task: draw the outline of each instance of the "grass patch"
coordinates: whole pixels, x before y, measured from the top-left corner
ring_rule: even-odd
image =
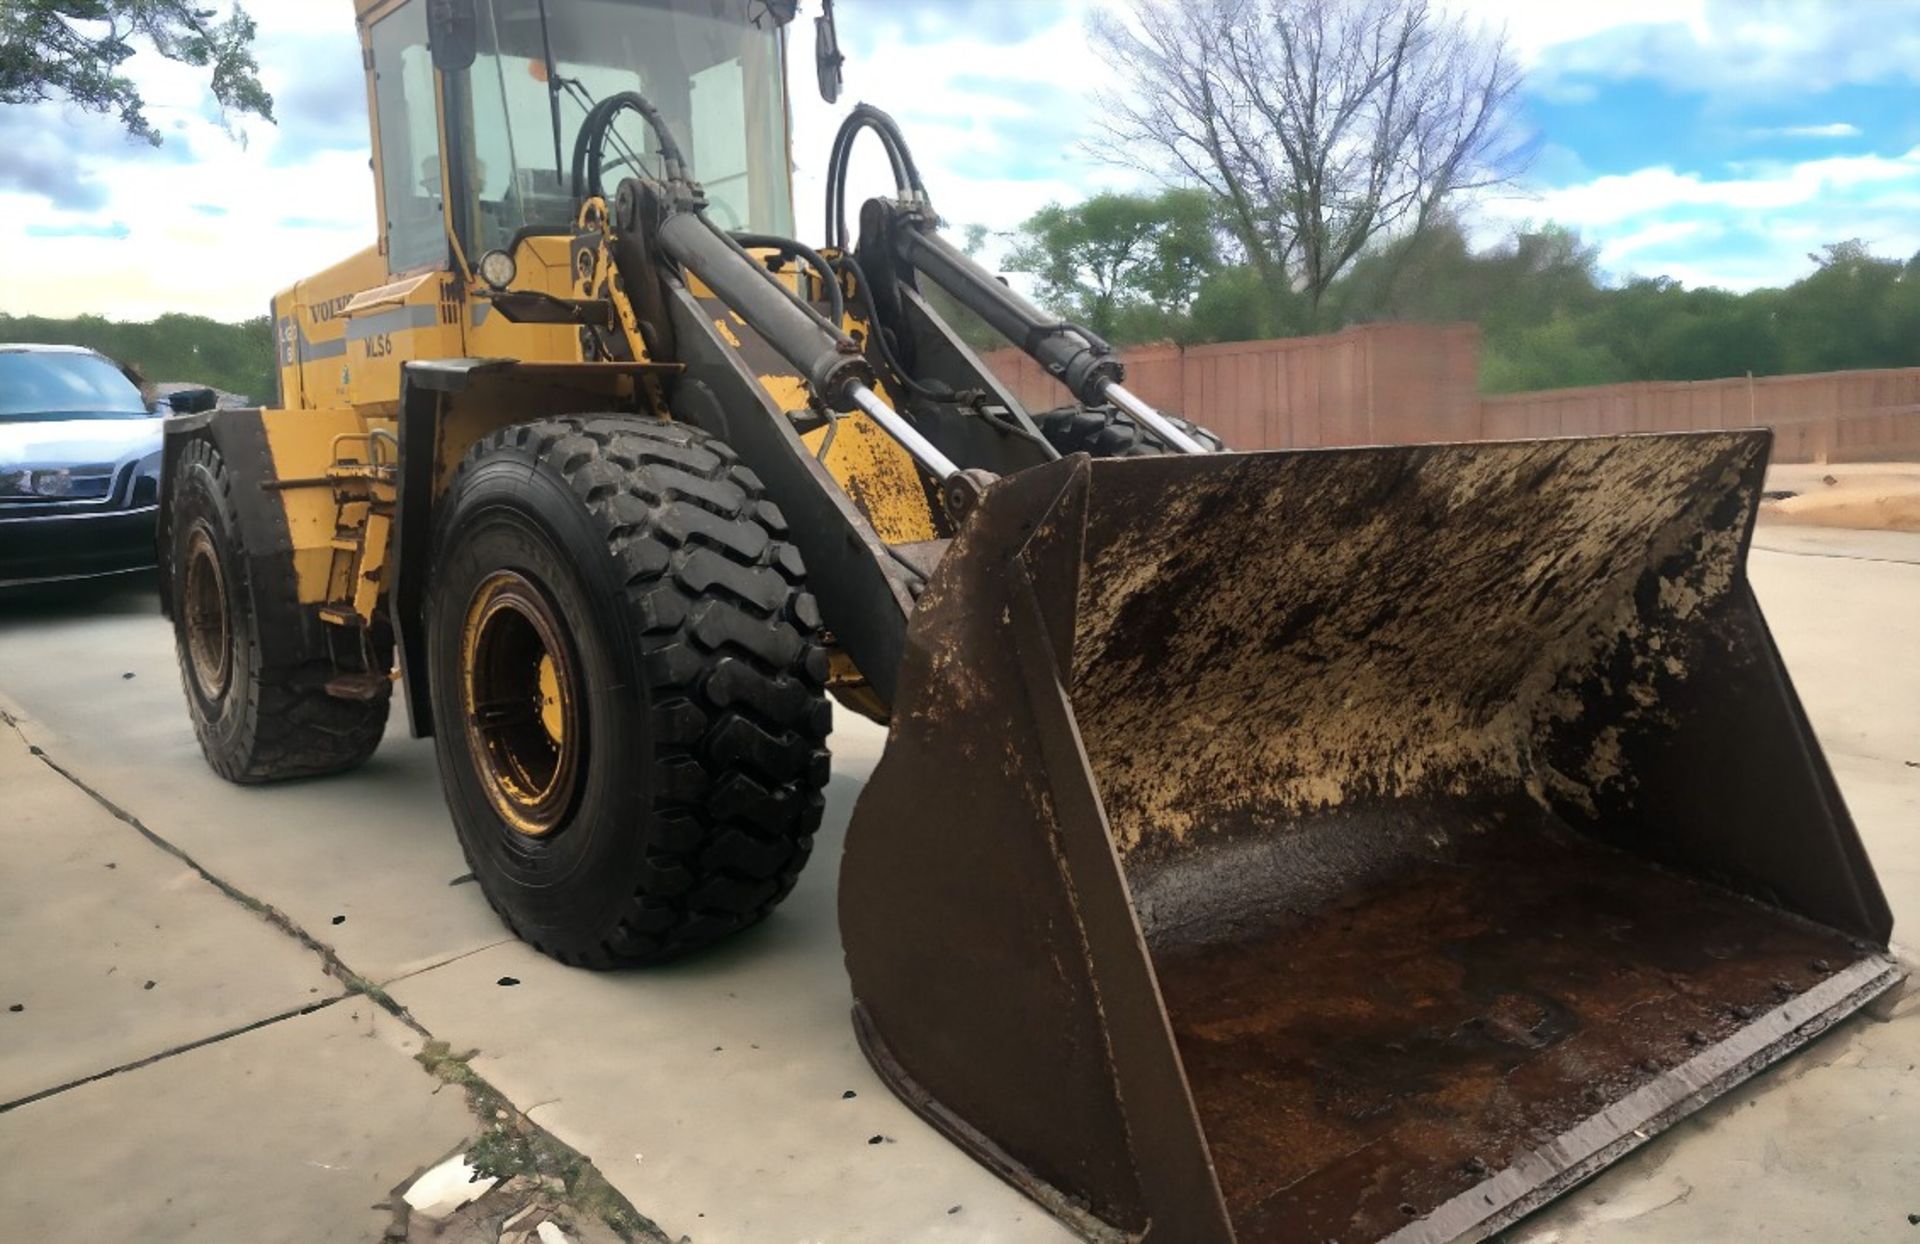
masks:
[[[391,1014],[397,1017],[405,1018],[403,1010],[397,1002],[377,983],[351,972],[343,972],[341,979],[348,993],[365,996]]]
[[[555,1190],[578,1216],[598,1219],[625,1241],[664,1241],[665,1235],[611,1186],[586,1157],[553,1137],[518,1111],[470,1066],[477,1049],[456,1054],[447,1042],[430,1040],[414,1058],[443,1084],[458,1086],[466,1092],[470,1107],[483,1123],[483,1131],[467,1148],[465,1158],[480,1174],[505,1180],[518,1176],[542,1182]]]

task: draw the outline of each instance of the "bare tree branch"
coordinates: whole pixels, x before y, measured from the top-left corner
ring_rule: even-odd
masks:
[[[1231,233],[1266,277],[1288,279],[1317,305],[1327,289],[1377,235],[1415,235],[1430,226],[1450,198],[1515,181],[1529,156],[1510,114],[1521,75],[1502,35],[1486,35],[1433,0],[1132,0],[1127,18],[1102,15],[1091,24],[1094,41],[1127,85],[1103,97],[1104,132],[1094,150],[1112,162],[1150,171],[1172,182],[1199,185],[1220,199]]]

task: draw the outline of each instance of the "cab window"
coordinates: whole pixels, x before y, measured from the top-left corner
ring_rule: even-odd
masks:
[[[380,148],[381,190],[386,222],[385,244],[392,273],[445,265],[448,255],[444,218],[434,72],[429,51],[424,2],[416,0],[372,26],[370,34],[375,81],[375,95]]]
[[[571,181],[573,156],[582,123],[594,104],[624,91],[639,91],[660,109],[710,198],[712,215],[722,226],[785,234],[793,229],[781,32],[760,0],[548,0],[477,0],[479,55],[472,68],[450,83],[450,106],[469,123],[462,127],[470,191],[461,240],[474,254],[507,246],[522,230],[565,231],[577,212]],[[660,175],[655,138],[637,115],[623,114],[608,149],[607,190],[628,176]]]

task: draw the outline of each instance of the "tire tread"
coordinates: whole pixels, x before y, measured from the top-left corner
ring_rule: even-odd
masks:
[[[205,757],[215,772],[230,782],[248,785],[329,775],[357,767],[372,755],[383,737],[391,706],[391,690],[366,703],[329,696],[324,687],[335,671],[330,658],[308,652],[300,634],[263,634],[261,619],[249,608],[231,620],[240,641],[252,647],[251,674],[243,691],[248,696],[241,738],[225,748],[210,738],[191,689],[192,674],[183,635],[176,629],[176,644],[183,679]],[[213,484],[212,502],[220,509],[229,533],[239,532],[239,516],[233,501],[233,479],[219,450],[207,440],[193,440],[183,450],[179,469],[183,478],[195,467],[204,468]],[[241,600],[252,600],[254,592],[294,593],[290,566],[284,582],[253,583],[255,563],[240,555],[222,569],[235,580]]]
[[[823,807],[831,716],[825,696],[826,659],[798,551],[785,540],[786,525],[731,447],[690,425],[625,416],[548,418],[503,429],[473,445],[459,467],[462,474],[508,448],[529,452],[567,484],[596,521],[608,551],[648,690],[655,738],[644,861],[635,871],[630,902],[615,928],[594,945],[553,945],[516,928],[523,940],[563,961],[604,969],[672,960],[761,920],[790,892],[809,855]]]

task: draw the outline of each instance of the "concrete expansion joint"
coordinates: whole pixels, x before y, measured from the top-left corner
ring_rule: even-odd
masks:
[[[352,995],[348,993],[342,993],[246,1024],[162,1050],[143,1058],[41,1090],[17,1099],[0,1103],[0,1116],[16,1109],[74,1089],[132,1071],[142,1069],[176,1056],[223,1042],[284,1021],[316,1013]]]
[[[13,730],[33,757],[153,845],[173,857],[231,901],[247,909],[321,959],[324,972],[342,984],[342,992],[249,1023],[182,1043],[139,1059],[1,1103],[0,1115],[87,1085],[326,1009],[358,995],[366,997],[421,1038],[423,1050],[413,1057],[426,1073],[463,1091],[481,1130],[471,1146],[477,1160],[516,1175],[515,1186],[557,1168],[574,1172],[555,1194],[577,1211],[608,1224],[622,1239],[666,1242],[668,1237],[609,1185],[590,1159],[565,1145],[529,1117],[532,1110],[559,1100],[545,1099],[524,1112],[469,1066],[476,1051],[456,1055],[376,982],[354,971],[330,945],[317,939],[289,915],[210,871],[183,848],[165,838],[33,743],[18,717],[0,708],[0,724]],[[394,979],[412,977],[501,943],[493,942]]]
[[[1756,545],[1759,551],[1786,556],[1805,557],[1881,564],[1910,565],[1920,564],[1909,558],[1899,557],[1878,557],[1846,552],[1832,552],[1809,549],[1798,549]]]
[[[287,914],[211,872],[184,849],[170,841],[54,759],[29,738],[18,719],[0,709],[0,720],[18,735],[30,754],[121,822],[129,826],[155,846],[175,858],[227,898],[244,907],[318,957],[326,974],[342,983],[342,995],[167,1052],[131,1066],[143,1066],[162,1057],[217,1041],[287,1018],[297,1017],[346,996],[365,995],[425,1040],[433,1035],[377,984],[353,971],[331,946],[319,940]]]
[[[346,987],[346,994],[365,994],[425,1040],[433,1035],[381,988],[349,967],[336,950],[308,932],[290,915],[210,871],[198,860],[139,820],[132,812],[103,795],[33,742],[12,715],[0,710],[0,714],[37,759],[121,822],[130,826],[154,846],[170,854],[207,883],[321,958],[326,973]]]

